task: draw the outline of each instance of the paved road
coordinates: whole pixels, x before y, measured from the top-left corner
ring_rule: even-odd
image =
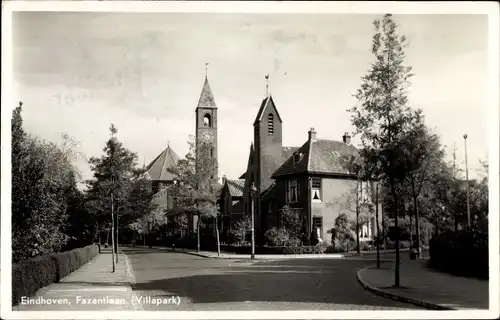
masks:
[[[251,263],[247,260],[209,259],[181,253],[141,248],[123,248],[130,260],[136,279],[133,292],[141,299],[144,310],[221,310],[294,310],[298,309],[309,310],[354,310],[415,309],[413,306],[397,302],[371,294],[363,289],[356,280],[356,271],[364,267],[373,264],[373,260],[359,259],[301,259],[272,261]],[[155,305],[154,298],[167,298],[173,296],[180,296],[180,305]],[[151,303],[144,302],[151,298]]]

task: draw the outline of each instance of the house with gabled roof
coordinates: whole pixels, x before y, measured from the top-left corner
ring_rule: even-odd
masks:
[[[222,181],[222,186],[220,200],[220,204],[221,226],[220,225],[221,241],[225,242],[229,234],[231,227],[242,218],[245,212],[244,209],[243,193],[245,181],[244,179],[237,179],[231,180],[223,176]]]
[[[272,177],[276,182],[278,207],[287,204],[294,208],[300,209],[303,215],[304,227],[309,233],[314,233],[326,243],[331,243],[331,236],[327,232],[334,227],[335,219],[344,212],[352,222],[356,220],[356,197],[358,191],[359,208],[360,214],[363,218],[360,227],[360,237],[361,241],[371,240],[375,234],[375,218],[369,207],[372,201],[370,194],[373,182],[367,181],[359,181],[357,176],[349,171],[345,163],[347,157],[357,155],[358,151],[350,142],[350,137],[347,133],[342,137],[342,141],[319,139],[315,130],[311,128],[309,132],[307,141],[273,173]]]
[[[342,141],[319,139],[314,129],[310,129],[307,141],[301,147],[287,147],[282,145],[282,130],[283,122],[272,96],[268,95],[261,103],[254,122],[254,138],[250,148],[246,172],[239,177],[244,180],[242,213],[238,213],[238,217],[252,213],[252,199],[254,200],[256,243],[261,246],[265,243],[264,234],[268,229],[281,226],[280,210],[286,205],[300,210],[303,222],[303,229],[307,242],[314,233],[325,242],[330,242],[329,230],[333,228],[336,217],[345,212],[351,220],[355,219],[356,193],[359,189],[364,204],[369,204],[368,193],[371,186],[366,182],[359,183],[356,176],[346,170],[342,161],[345,156],[354,155],[359,151],[350,144],[350,137],[347,133],[342,137]],[[367,205],[360,209],[362,216],[369,216],[366,223],[360,227],[361,240],[370,240],[374,234],[375,227]],[[251,188],[252,184],[257,188],[253,198]],[[225,202],[226,207],[232,203]]]

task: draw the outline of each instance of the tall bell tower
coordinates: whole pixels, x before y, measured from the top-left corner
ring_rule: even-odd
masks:
[[[211,142],[211,148],[205,156],[213,158],[217,161],[218,148],[217,133],[217,123],[218,119],[217,114],[217,107],[208,81],[207,70],[208,63],[206,66],[206,73],[203,88],[195,111],[196,121],[196,142],[200,141]],[[216,169],[213,174],[213,178],[218,179],[218,173]]]

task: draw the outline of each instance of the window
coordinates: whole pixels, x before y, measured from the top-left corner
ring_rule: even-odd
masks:
[[[213,158],[213,148],[210,148],[210,158]]]
[[[271,112],[268,116],[268,135],[273,135],[274,133],[274,116]]]
[[[204,115],[203,122],[205,127],[212,127],[212,122],[211,115],[207,113],[207,114]]]
[[[372,219],[369,219],[367,223],[362,224],[359,233],[360,239],[367,240],[372,239]]]
[[[322,239],[323,235],[322,222],[322,217],[313,217],[313,231],[315,231],[318,237],[318,239]]]
[[[296,163],[300,161],[302,159],[303,155],[302,153],[297,153],[299,152],[293,154],[293,162]]]
[[[298,180],[290,180],[285,182],[285,190],[286,188],[285,200],[287,203],[300,201],[299,200],[299,193],[298,186],[299,188]]]
[[[363,181],[361,182],[360,183],[360,200],[359,198],[360,203],[367,204],[371,203],[370,194],[371,196],[371,189],[370,191],[371,185],[369,181]]]
[[[321,182],[322,182],[321,178],[313,177],[312,180],[312,192],[311,194],[313,203],[314,202],[320,202],[322,201],[321,186]]]

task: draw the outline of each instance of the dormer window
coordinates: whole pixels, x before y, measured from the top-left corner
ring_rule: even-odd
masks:
[[[203,122],[205,127],[212,127],[212,122],[211,115],[207,113],[207,114],[204,115]]]
[[[273,135],[274,133],[274,116],[271,112],[268,116],[268,135]]]
[[[298,153],[294,153],[293,156],[293,162],[296,163],[300,161],[301,155]]]

